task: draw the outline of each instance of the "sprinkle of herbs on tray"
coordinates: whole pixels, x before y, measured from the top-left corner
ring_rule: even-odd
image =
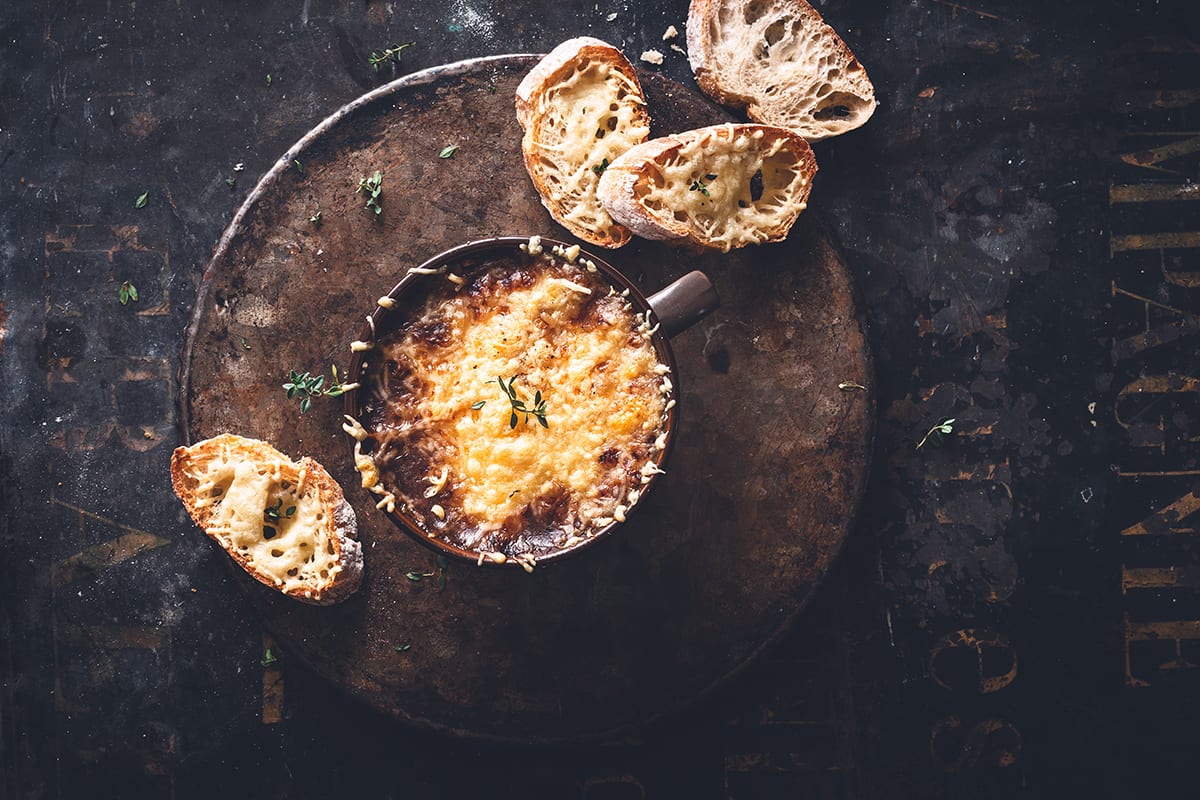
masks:
[[[454,155],[460,146],[456,144],[454,145],[449,145],[442,148],[438,157],[441,159],[448,159],[454,156]]]
[[[342,395],[346,390],[345,386],[341,383],[336,365],[331,365],[332,379],[327,387],[325,377],[321,375],[312,376],[309,372],[301,373],[295,370],[290,370],[288,381],[281,386],[287,391],[288,398],[300,397],[300,410],[302,414],[307,412],[311,406],[312,398],[322,396],[336,397]]]
[[[355,193],[366,193],[367,199],[365,207],[373,211],[377,217],[382,213],[382,208],[380,204],[380,200],[382,193],[382,172],[377,169],[371,177],[360,179]]]
[[[122,305],[127,305],[130,301],[137,302],[139,298],[137,287],[128,281],[124,281],[120,286],[118,294],[119,300]]]
[[[138,196],[135,202],[135,209],[141,209],[147,206],[149,192],[147,191]]]
[[[405,49],[411,46],[415,45],[415,41],[402,44],[396,44],[383,50],[372,50],[368,58],[368,62],[374,71],[378,72],[381,66],[391,61],[395,65],[400,65],[400,53]]]
[[[953,418],[945,419],[931,427],[916,446],[918,450],[931,439],[935,441],[940,440],[943,435],[948,435],[953,432],[952,425],[956,420]]]

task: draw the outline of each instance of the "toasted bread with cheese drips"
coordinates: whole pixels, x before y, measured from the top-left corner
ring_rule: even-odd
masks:
[[[355,537],[357,520],[339,485],[319,463],[307,456],[296,463],[264,441],[225,434],[174,450],[171,462],[172,485],[193,520],[252,577],[292,598],[321,606],[342,601],[359,587],[363,569],[362,549]]]

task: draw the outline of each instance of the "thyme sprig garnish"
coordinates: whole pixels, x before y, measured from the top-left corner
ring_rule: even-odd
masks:
[[[549,428],[546,416],[546,403],[540,390],[536,390],[530,407],[517,394],[514,385],[519,375],[515,375],[506,382],[502,377],[498,377],[496,381],[504,392],[510,403],[511,408],[509,422],[510,429],[515,429],[519,420],[519,414],[524,414],[524,421],[528,423],[530,416],[534,417],[543,428]]]
[[[367,195],[367,199],[365,207],[373,211],[376,216],[382,214],[382,208],[380,204],[380,200],[382,193],[382,171],[376,170],[373,175],[368,178],[361,178],[356,189],[356,193],[363,193]]]
[[[119,300],[122,305],[126,305],[131,301],[137,302],[139,298],[137,287],[128,281],[124,281],[120,286],[118,294]]]
[[[383,50],[372,50],[368,58],[368,62],[374,71],[378,72],[381,66],[391,61],[395,65],[400,65],[400,53],[405,49],[415,45],[415,41],[402,44],[396,44]]]
[[[918,450],[930,440],[939,440],[944,435],[948,435],[953,432],[952,425],[957,421],[953,418],[945,419],[931,427],[916,446]]]
[[[689,188],[690,191],[699,191],[706,197],[710,197],[709,184],[717,179],[717,174],[706,174],[703,178],[694,180]]]
[[[296,506],[289,506],[285,511],[283,508],[283,498],[279,498],[274,505],[264,509],[264,519],[271,521],[279,521],[284,518],[292,518],[295,514],[297,509]]]
[[[290,370],[288,381],[281,386],[287,391],[288,398],[300,397],[300,410],[302,414],[307,412],[311,406],[312,398],[321,396],[338,397],[348,390],[347,385],[341,383],[336,365],[331,365],[332,379],[327,387],[325,377],[321,375],[312,376],[309,372],[301,373],[295,370]]]
[[[289,506],[285,511],[283,508],[283,499],[279,498],[276,504],[264,509],[264,521],[271,524],[264,524],[262,527],[262,532],[264,539],[272,539],[278,532],[276,526],[281,520],[293,518],[297,510],[296,506]]]
[[[405,576],[409,581],[420,582],[425,578],[436,577],[439,591],[446,587],[446,575],[448,563],[447,559],[443,556],[439,555],[437,559],[437,568],[436,572],[424,572],[416,570],[411,570],[406,572]]]

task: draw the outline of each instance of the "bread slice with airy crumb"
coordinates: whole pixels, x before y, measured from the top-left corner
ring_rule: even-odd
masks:
[[[628,151],[610,165],[599,182],[598,196],[613,217],[643,238],[684,241],[700,247],[726,251],[751,244],[783,240],[806,205],[817,166],[813,151],[804,139],[788,129],[754,124],[727,124],[702,128],[652,140]]]
[[[363,570],[362,548],[356,537],[357,520],[339,485],[318,462],[307,456],[296,463],[264,441],[225,434],[174,450],[171,462],[172,486],[194,521],[252,577],[292,598],[321,606],[343,601],[359,587]]]
[[[876,107],[874,88],[865,70],[841,38],[806,0],[691,0],[687,24],[688,58],[700,88],[720,102],[744,110],[750,120],[791,129],[812,142],[844,133],[865,124]]]
[[[516,92],[517,118],[524,131],[522,146],[525,166],[550,215],[579,239],[607,248],[621,247],[631,239],[631,232],[613,220],[596,198],[596,187],[602,173],[621,153],[648,138],[650,124],[644,94],[633,68],[621,52],[605,42],[589,37],[580,37],[563,42],[537,64],[520,83]]]

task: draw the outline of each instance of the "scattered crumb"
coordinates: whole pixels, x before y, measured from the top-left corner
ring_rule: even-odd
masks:
[[[682,47],[676,44],[670,44],[671,51],[672,50],[686,56],[687,55],[686,50]]]
[[[676,38],[679,34],[678,29],[673,25],[669,25],[662,37],[663,41],[665,41]]]
[[[656,65],[662,65],[664,58],[663,54],[659,51],[651,49],[646,51],[641,54],[640,59],[645,62]]]
[[[615,20],[618,16],[616,12],[612,12],[605,17],[606,21],[611,22]]]

